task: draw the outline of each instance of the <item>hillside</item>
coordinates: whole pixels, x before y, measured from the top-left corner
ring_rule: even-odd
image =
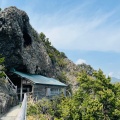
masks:
[[[42,33],[38,34],[32,27],[29,22],[29,18],[27,14],[23,11],[18,9],[15,7],[9,7],[0,12],[0,54],[5,57],[5,66],[8,72],[11,68],[15,68],[16,70],[28,73],[35,74],[39,74],[50,77],[56,78],[61,81],[67,84],[68,84],[69,88],[76,89],[77,87],[77,75],[81,70],[85,70],[88,74],[92,74],[89,71],[93,70],[91,66],[88,66],[84,64],[82,65],[78,65],[78,66],[68,59],[66,55],[62,52],[60,52],[50,43],[48,38]]]

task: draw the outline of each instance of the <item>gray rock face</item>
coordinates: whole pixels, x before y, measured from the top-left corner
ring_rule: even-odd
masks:
[[[20,71],[26,72],[34,74],[40,74],[47,75],[48,73],[51,69],[52,64],[50,59],[42,42],[43,41],[40,41],[37,33],[31,26],[29,23],[29,18],[25,12],[20,10],[15,7],[11,7],[7,8],[3,11],[0,12],[0,54],[2,54],[5,58],[5,65],[7,69],[15,68],[16,69]]]
[[[11,94],[9,89],[8,88],[7,82],[3,79],[5,78],[0,78],[0,115],[4,113],[6,113],[6,111],[7,111],[13,106],[18,104],[17,94],[13,93]]]

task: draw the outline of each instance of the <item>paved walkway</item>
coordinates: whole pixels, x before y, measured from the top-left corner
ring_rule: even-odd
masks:
[[[18,114],[20,110],[20,105],[18,105],[10,109],[10,111],[1,117],[0,120],[15,120],[17,115],[18,115]]]

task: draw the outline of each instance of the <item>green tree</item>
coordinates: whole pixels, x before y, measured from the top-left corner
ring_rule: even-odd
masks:
[[[101,104],[97,98],[92,98],[94,97],[90,95],[90,97],[89,95],[86,99],[88,100],[84,100],[81,106],[82,106],[81,109],[82,116],[82,120],[103,120],[104,116],[102,112],[103,104],[102,106],[102,102]]]
[[[45,42],[46,38],[45,34],[42,32],[41,32],[39,36],[40,39],[44,42]]]
[[[106,120],[113,119],[114,117],[113,113],[115,109],[115,103],[116,103],[115,99],[116,97],[114,91],[114,84],[113,86],[110,82],[110,78],[108,77],[107,79],[106,77],[101,70],[97,70],[99,71],[94,72],[92,77],[88,76],[86,73],[86,72],[80,74],[78,78],[79,84],[79,88],[77,92],[75,94],[74,98],[79,107],[75,108],[78,109],[80,108],[80,111],[82,115],[82,120],[90,119],[97,120],[102,119]]]
[[[115,98],[115,108],[113,114],[113,119],[115,120],[119,120],[120,118],[120,83],[116,83],[114,84]]]
[[[49,42],[49,38],[48,37],[47,39],[45,35],[42,31],[39,35],[40,40],[43,42],[45,47],[48,54],[51,59],[53,65],[60,66],[58,67],[62,68],[67,64],[64,62],[64,58],[67,58],[65,54],[66,53],[60,52],[53,46],[52,47],[50,40]]]
[[[55,120],[120,120],[120,83],[112,84],[109,82],[111,81],[110,77],[106,77],[103,73],[102,70],[97,70],[99,71],[95,71],[92,76],[89,76],[84,70],[84,72],[79,74],[78,78],[79,86],[78,90],[76,91],[72,97],[60,97],[56,99],[53,99],[48,105],[48,102],[46,100],[45,103],[41,102],[40,105],[41,106],[50,106],[48,107],[47,108],[47,113],[51,115],[52,116],[54,116]]]
[[[4,56],[3,58],[1,54],[0,57],[0,77],[3,77],[4,75],[4,69],[5,71],[4,62],[5,61]]]

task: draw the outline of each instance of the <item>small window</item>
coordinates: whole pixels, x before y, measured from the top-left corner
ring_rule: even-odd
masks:
[[[55,95],[60,94],[60,90],[57,88],[51,88],[51,95]]]
[[[50,96],[50,88],[46,88],[46,96]]]

